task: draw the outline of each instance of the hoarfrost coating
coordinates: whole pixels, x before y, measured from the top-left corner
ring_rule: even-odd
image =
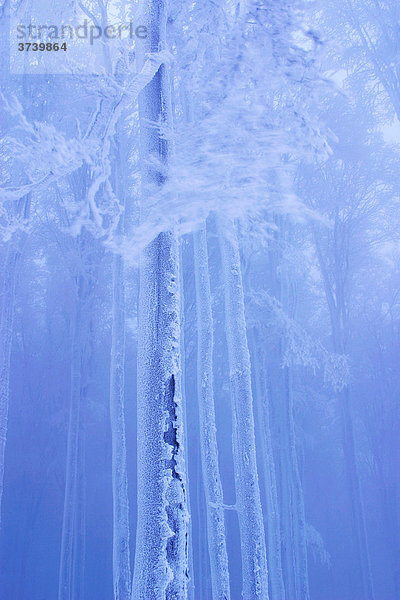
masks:
[[[0,320],[0,599],[15,600],[400,600],[400,445],[400,302],[400,187],[398,31],[399,9],[395,0],[330,0],[323,3],[263,0],[170,2],[166,0],[16,3],[0,1],[0,158]],[[120,36],[103,43],[68,45],[67,50],[41,49],[15,38],[15,23],[53,23],[104,31],[109,23],[145,26],[148,36]]]

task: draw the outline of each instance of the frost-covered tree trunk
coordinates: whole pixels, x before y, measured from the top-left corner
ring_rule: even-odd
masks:
[[[144,250],[141,257],[140,272],[137,421],[138,433],[138,510],[135,565],[133,581],[132,600],[186,600],[188,584],[188,522],[185,455],[184,450],[184,417],[181,392],[179,268],[178,241],[172,232],[162,232]],[[142,216],[146,215],[146,199],[162,185],[166,177],[169,147],[168,141],[162,134],[159,127],[171,124],[169,80],[166,65],[161,65],[156,74],[140,95],[139,102],[143,193]],[[142,17],[149,33],[143,52],[158,52],[166,46],[167,7],[165,1],[147,0],[143,8]]]
[[[184,600],[187,596],[188,570],[188,522],[184,452],[183,419],[180,385],[179,328],[178,261],[177,243],[172,233],[161,233],[143,252],[141,266],[139,315],[138,380],[138,514],[135,565],[132,600]]]
[[[206,228],[205,223],[201,229],[194,234],[194,252],[198,338],[197,381],[199,408],[200,440],[203,480],[206,499],[208,546],[211,570],[213,600],[228,600],[230,596],[229,571],[226,544],[223,499],[223,493],[218,462],[218,450],[216,432],[213,381],[213,326],[208,261]]]
[[[180,345],[182,349],[181,358],[182,382],[181,388],[182,392],[182,400],[184,412],[185,448],[188,448],[188,416],[186,398],[185,373],[186,371],[185,358],[185,309],[184,286],[183,276],[180,276],[180,329],[181,333],[180,338]],[[194,563],[193,540],[193,521],[190,517],[188,532],[188,556],[189,570],[188,593],[188,600],[196,600],[196,592],[194,576]],[[189,484],[190,475],[189,470],[189,459],[187,455],[186,460],[188,465],[187,474],[187,483],[186,487],[187,499],[187,509],[190,516],[192,514],[191,507],[191,496]],[[182,245],[179,246],[179,263],[182,269],[183,274],[183,256]]]
[[[261,459],[263,470],[263,475],[265,486],[267,555],[268,561],[269,590],[273,600],[285,600],[285,588],[283,578],[281,548],[281,535],[280,512],[278,499],[274,457],[270,425],[270,411],[267,381],[267,376],[265,370],[265,358],[263,348],[259,342],[256,328],[253,328],[251,333],[252,347],[252,358],[255,386],[255,392],[254,396],[255,402],[256,431],[259,445],[261,449]]]
[[[243,588],[242,595],[247,600],[268,600],[268,578],[264,527],[257,468],[250,363],[245,320],[243,289],[238,242],[234,222],[218,215],[217,224],[220,243],[225,292],[225,311],[232,406],[233,453],[235,477],[236,499],[241,539]]]
[[[125,296],[123,266],[123,260],[120,254],[114,254],[113,259],[112,339],[110,373],[110,408],[112,451],[113,522],[113,576],[114,600],[129,600],[131,589],[131,579],[129,541],[129,511],[126,448],[124,404],[125,348]]]
[[[195,494],[196,492],[197,531],[197,542],[196,549],[197,553],[196,570],[196,590],[199,598],[208,597],[212,591],[209,582],[208,555],[207,526],[206,503],[201,470],[200,445],[199,441],[197,468],[196,471],[197,477]]]

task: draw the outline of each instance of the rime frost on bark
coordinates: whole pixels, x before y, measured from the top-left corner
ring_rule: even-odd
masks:
[[[138,392],[137,405],[138,427],[138,511],[135,565],[131,600],[186,600],[188,584],[188,541],[189,519],[187,508],[186,468],[184,450],[184,415],[181,392],[179,265],[178,243],[173,232],[162,232],[144,250],[141,257],[140,276],[138,361]],[[169,146],[167,138],[162,135],[161,128],[171,126],[170,99],[170,86],[166,66],[162,65],[141,94],[139,101],[143,196],[142,201],[142,216],[146,210],[146,201],[153,191],[164,183],[167,172]],[[142,52],[157,52],[165,48],[165,33],[168,10],[164,1],[148,0],[143,7],[143,21],[150,33]]]
[[[242,551],[243,598],[247,600],[268,600],[268,580],[265,537],[257,468],[256,456],[250,360],[247,340],[242,279],[238,243],[234,222],[218,215],[217,224],[220,243],[225,292],[225,318],[227,335],[230,376],[230,385],[232,402],[233,454],[235,475],[236,503],[238,512]]]
[[[185,373],[185,321],[184,323],[185,316],[184,303],[185,305],[184,291],[183,272],[180,278],[180,345],[182,349],[181,356],[181,364],[182,378],[181,389],[184,419],[184,432],[185,448],[188,448],[188,415],[186,398]],[[188,600],[196,600],[196,593],[194,577],[193,531],[193,522],[190,517],[188,527],[188,570],[189,574],[188,583]],[[189,468],[189,458],[187,454],[186,461],[188,466],[187,469],[186,494],[187,498],[187,511],[191,516],[191,495],[189,481],[190,477]],[[179,246],[179,264],[182,268],[183,260],[182,243]]]
[[[132,600],[184,600],[187,596],[188,570],[188,522],[184,449],[183,415],[180,385],[180,352],[178,268],[177,242],[172,233],[162,233],[147,247],[142,256],[140,287],[138,367],[138,518]]]
[[[218,450],[216,432],[213,381],[213,328],[207,247],[206,227],[204,223],[202,228],[194,234],[194,252],[198,338],[198,354],[197,377],[200,429],[200,443],[203,479],[206,498],[208,546],[210,562],[213,594],[213,600],[228,600],[230,596],[229,571],[226,544],[223,502],[223,493],[218,462]]]

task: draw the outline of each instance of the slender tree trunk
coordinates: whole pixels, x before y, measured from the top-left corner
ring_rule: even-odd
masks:
[[[361,577],[363,592],[365,600],[374,600],[374,594],[365,518],[365,513],[357,460],[356,446],[354,434],[353,417],[351,413],[349,388],[347,387],[340,393],[340,398],[342,421],[342,436],[347,480],[352,514],[352,523],[356,541],[358,558],[358,565]]]
[[[112,340],[110,374],[110,409],[112,448],[112,479],[113,501],[113,576],[114,600],[129,600],[131,592],[131,581],[129,535],[129,509],[125,425],[124,405],[125,347],[125,296],[123,266],[123,260],[120,255],[114,254],[112,267],[113,275],[112,333]]]
[[[391,564],[393,576],[393,584],[394,594],[398,596],[400,595],[400,567],[398,557],[400,554],[400,533],[399,518],[400,510],[399,495],[397,479],[390,485],[385,480],[381,486],[382,492],[384,497],[383,500],[386,526],[389,533],[387,537],[388,546],[391,551]],[[393,464],[399,464],[397,460]]]
[[[364,600],[374,600],[374,594],[363,498],[357,462],[356,442],[354,431],[354,420],[351,407],[349,386],[346,386],[339,396],[341,415],[342,439],[344,454],[346,474],[352,515],[352,523],[356,544],[356,549],[358,557],[358,568],[362,585]],[[343,243],[340,223],[338,214],[336,214],[334,225],[333,252],[335,284],[332,284],[323,250],[318,238],[318,229],[314,227],[314,238],[317,255],[323,279],[326,298],[330,316],[334,351],[340,354],[346,354],[349,328],[346,288],[348,274],[346,270],[346,264],[343,260],[340,249]]]
[[[280,511],[278,500],[275,466],[270,425],[270,410],[267,386],[267,377],[265,371],[265,357],[255,329],[253,327],[252,336],[252,365],[254,363],[255,401],[256,432],[261,452],[261,457],[265,487],[266,513],[266,531],[269,585],[272,600],[285,600],[285,590],[283,578],[281,547],[281,534]]]
[[[288,367],[282,368],[285,339],[275,338],[267,349],[266,376],[266,383],[270,400],[271,418],[271,432],[273,443],[278,500],[280,512],[281,544],[281,557],[286,600],[309,600],[308,568],[306,530],[303,490],[298,465],[291,379],[291,373]],[[277,228],[277,240],[271,244],[269,255],[269,278],[272,294],[283,306],[286,311],[290,309],[288,294],[290,282],[283,278],[281,266],[281,253],[279,248],[284,240],[285,223],[281,218],[275,217]]]
[[[9,389],[10,367],[14,314],[16,271],[19,254],[14,248],[8,247],[4,268],[3,298],[1,316],[0,349],[0,510],[2,500],[4,480],[5,454],[7,435],[9,400]]]
[[[130,562],[130,541],[127,461],[125,420],[125,297],[124,262],[123,258],[120,254],[114,253],[112,261],[112,333],[110,363],[110,415],[112,450],[112,484],[113,506],[113,580],[114,600],[130,600],[132,580]],[[117,142],[113,147],[114,167],[112,172],[113,184],[117,196],[124,207],[124,212],[120,216],[117,230],[117,234],[121,240],[124,234],[127,209],[131,215],[131,207],[126,204],[123,191],[124,173],[122,166],[127,160],[126,152],[121,149],[121,145]],[[120,140],[122,131],[117,127],[116,137]]]
[[[195,571],[196,591],[198,598],[209,598],[209,587],[208,583],[210,579],[208,565],[208,551],[204,552],[207,547],[207,523],[204,492],[201,469],[200,446],[200,439],[198,439],[198,447],[196,448],[195,493],[195,499],[196,503],[195,514],[197,520],[194,522],[196,534]]]
[[[185,455],[184,450],[184,415],[181,393],[179,264],[178,242],[172,231],[159,234],[144,250],[141,257],[140,274],[137,413],[138,417],[138,514],[135,565],[133,581],[132,600],[187,600],[188,575],[188,522]],[[143,195],[142,214],[146,211],[145,198],[164,183],[168,159],[168,142],[160,133],[161,124],[171,125],[169,80],[165,65],[161,65],[155,76],[142,92],[139,99]],[[147,0],[143,16],[149,34],[145,51],[156,52],[164,48],[167,16],[167,6],[163,0]],[[156,165],[161,162],[163,171]]]
[[[309,600],[306,530],[303,493],[298,466],[293,413],[293,405],[289,370],[286,366],[283,371],[280,362],[282,350],[277,353],[276,359],[270,358],[268,369],[268,374],[270,393],[274,399],[273,406],[273,422],[276,445],[276,470],[280,511],[281,535],[282,544],[281,548],[282,564],[286,596],[289,600]]]
[[[289,461],[291,469],[291,478],[290,482],[291,488],[290,495],[292,500],[291,517],[293,525],[293,558],[294,578],[296,594],[295,598],[302,600],[309,600],[308,566],[307,553],[306,526],[304,506],[304,499],[298,464],[294,418],[292,387],[292,380],[291,373],[288,367],[284,367],[285,394],[287,411],[286,416],[287,420]]]
[[[77,478],[77,491],[74,540],[73,585],[74,592],[72,596],[74,600],[84,600],[85,594],[85,565],[86,543],[86,482],[85,459],[85,434],[84,419],[80,418],[78,457]]]
[[[225,285],[225,319],[227,335],[231,394],[232,402],[233,452],[236,492],[236,503],[238,512],[242,551],[243,597],[247,600],[268,600],[268,578],[264,527],[257,468],[254,425],[250,361],[247,339],[243,290],[238,242],[234,224],[221,216],[217,216],[217,223],[221,249],[222,267]]]
[[[79,478],[79,462],[81,393],[81,363],[82,333],[82,310],[81,295],[78,288],[78,296],[76,300],[75,312],[73,321],[72,342],[71,375],[70,407],[67,446],[66,474],[64,504],[60,560],[58,600],[74,600],[74,576],[76,553],[76,525]]]
[[[79,258],[83,264],[83,268],[76,276],[76,294],[74,312],[72,319],[71,374],[70,405],[67,444],[66,471],[63,518],[60,557],[58,600],[84,600],[85,543],[86,532],[85,511],[86,500],[85,495],[86,478],[85,469],[85,441],[84,412],[90,386],[90,378],[92,371],[93,341],[94,337],[92,318],[93,289],[94,280],[92,268],[98,258],[91,252],[93,241],[88,234],[82,234],[78,239]]]
[[[0,330],[0,525],[1,523],[1,511],[4,481],[5,459],[5,454],[7,437],[10,383],[10,368],[12,344],[16,285],[18,266],[21,254],[21,250],[25,234],[17,232],[11,240],[8,245],[4,267],[4,276],[2,290],[2,300]],[[18,201],[16,213],[26,221],[28,219],[30,206],[30,197],[28,196]]]
[[[218,462],[218,451],[216,431],[213,381],[213,328],[210,284],[209,277],[206,228],[205,223],[200,230],[194,234],[194,252],[196,291],[198,346],[198,364],[197,383],[199,407],[201,458],[204,487],[206,498],[208,545],[210,561],[213,596],[213,600],[228,600],[230,596],[229,571],[226,542],[222,487]]]
[[[185,312],[184,287],[183,277],[180,277],[180,314],[181,324],[180,329],[181,333],[180,338],[180,343],[182,350],[181,358],[182,380],[182,398],[184,414],[185,447],[188,447],[187,438],[188,440],[188,416],[186,400],[185,371],[186,372],[185,340],[184,336],[185,324],[184,320]],[[196,594],[194,575],[193,528],[193,521],[191,517],[189,520],[188,541],[189,539],[188,548],[189,574],[188,589],[188,600],[196,600],[195,594]],[[187,491],[187,509],[190,515],[192,514],[191,509],[191,496],[189,484],[190,475],[189,468],[189,456],[187,456],[187,463],[188,467],[186,493]],[[179,263],[182,269],[183,261],[182,245],[179,246]]]

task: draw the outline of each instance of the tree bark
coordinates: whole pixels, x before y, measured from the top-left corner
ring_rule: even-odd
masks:
[[[268,578],[265,537],[256,459],[256,454],[250,360],[247,339],[244,305],[244,299],[238,242],[234,223],[219,215],[216,220],[220,242],[222,265],[225,289],[225,320],[227,335],[231,398],[232,402],[233,452],[236,493],[236,504],[238,513],[242,552],[243,597],[247,600],[268,600]]]
[[[124,406],[125,382],[125,294],[123,268],[123,258],[119,255],[114,253],[112,266],[113,274],[112,336],[110,375],[110,410],[112,449],[112,479],[113,501],[113,578],[114,600],[129,600],[131,591],[131,581],[129,535],[129,512],[126,443]]]
[[[144,250],[141,257],[140,274],[138,364],[138,394],[137,405],[138,427],[138,512],[135,565],[131,600],[186,600],[188,587],[188,521],[185,454],[184,449],[184,415],[181,392],[179,257],[177,240],[173,232],[162,232]],[[143,197],[142,216],[146,213],[146,199],[164,183],[168,162],[169,144],[160,131],[161,125],[171,125],[169,80],[166,67],[162,65],[139,97]],[[166,47],[167,6],[165,1],[147,0],[143,16],[149,34],[143,52],[156,52]]]
[[[76,560],[76,530],[78,507],[79,470],[80,462],[79,458],[80,434],[81,388],[82,332],[82,303],[81,299],[82,289],[80,281],[78,288],[72,327],[71,374],[70,406],[67,445],[66,472],[63,519],[60,558],[58,600],[74,600],[75,593],[74,576]]]
[[[208,546],[210,561],[213,596],[213,600],[229,600],[230,594],[229,572],[225,528],[223,501],[223,493],[218,462],[218,449],[216,431],[213,380],[213,329],[211,297],[208,263],[206,224],[194,234],[194,253],[196,292],[198,344],[197,383],[199,410],[200,440],[203,481],[206,499]]]
[[[270,403],[267,386],[267,376],[265,370],[265,358],[262,346],[259,342],[256,328],[253,328],[251,337],[252,341],[252,358],[255,386],[255,402],[256,434],[261,452],[261,458],[264,479],[266,508],[266,531],[269,585],[271,596],[274,600],[285,600],[285,588],[283,578],[281,544],[281,533],[280,510],[278,499],[275,466],[270,424]]]

